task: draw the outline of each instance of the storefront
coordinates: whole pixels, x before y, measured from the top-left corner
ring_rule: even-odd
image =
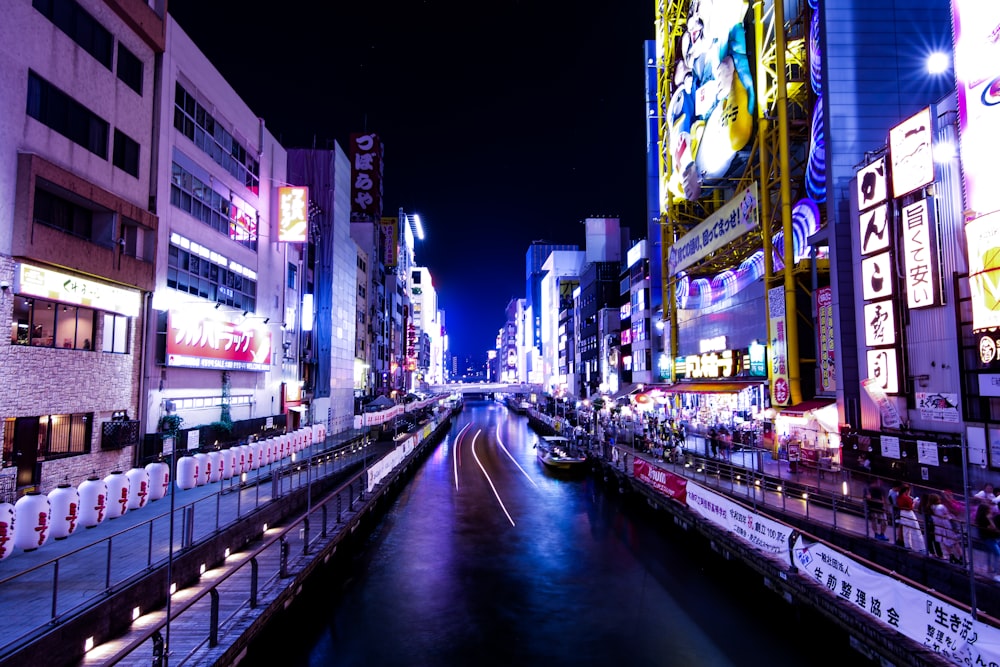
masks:
[[[829,469],[838,469],[842,462],[840,437],[837,406],[834,398],[817,397],[792,406],[772,410],[775,430],[775,437],[773,443],[775,458],[799,462],[802,466]]]

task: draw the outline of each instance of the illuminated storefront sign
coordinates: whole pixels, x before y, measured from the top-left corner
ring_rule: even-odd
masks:
[[[875,347],[896,344],[894,304],[892,298],[864,304],[864,318],[865,342],[868,347]]]
[[[748,349],[728,350],[719,350],[684,356],[676,358],[674,366],[674,373],[677,379],[714,379],[735,377],[748,371],[753,375],[764,377],[764,346],[757,344]],[[755,353],[759,367],[759,372],[753,372]]]
[[[901,223],[903,242],[904,281],[906,288],[907,304],[910,309],[917,309],[938,305],[938,264],[933,242],[929,201],[924,199],[904,207],[901,212]]]
[[[933,182],[934,178],[934,163],[932,157],[932,121],[930,108],[925,108],[913,116],[891,129],[889,133],[890,154],[892,170],[892,188],[894,197],[901,197]]]
[[[395,267],[398,262],[398,217],[382,217],[379,226],[381,255],[382,263],[388,268]]]
[[[267,371],[271,364],[271,334],[261,320],[249,320],[238,324],[212,315],[200,315],[184,311],[170,310],[168,314],[168,324],[166,348],[166,360],[168,366],[230,370]]]
[[[888,205],[884,204],[859,214],[861,247],[861,254],[865,256],[888,249],[891,241],[889,233],[888,216]]]
[[[308,223],[308,187],[284,186],[278,188],[278,242],[303,243],[307,241]]]
[[[768,300],[769,322],[769,336],[772,362],[769,376],[772,402],[773,406],[786,406],[790,404],[791,388],[789,379],[787,337],[785,317],[785,296],[783,287],[770,288],[767,294]]]
[[[881,158],[860,169],[857,175],[857,183],[858,205],[859,210],[866,210],[872,206],[885,202],[888,196],[887,180],[887,167],[885,158]]]
[[[49,269],[22,264],[17,267],[14,289],[17,294],[54,300],[63,303],[78,305],[132,317],[138,316],[140,312],[141,300],[139,292],[116,287],[77,276]]]
[[[1000,134],[996,131],[1000,123],[1000,42],[996,34],[996,26],[1000,24],[1000,3],[980,0],[952,0],[954,47],[954,67],[957,84],[960,145],[967,206],[972,216],[1000,210],[1000,189],[995,183],[996,157],[1000,152]],[[973,247],[970,239],[969,248],[971,253]]]

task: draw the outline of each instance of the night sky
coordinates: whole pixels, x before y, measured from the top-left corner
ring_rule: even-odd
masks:
[[[416,246],[416,262],[429,268],[444,311],[452,353],[480,361],[493,346],[509,300],[525,296],[525,255],[532,240],[584,245],[584,218],[618,216],[634,240],[645,237],[645,166],[644,41],[653,38],[653,0],[570,2],[551,0],[501,0],[491,3],[375,0],[265,3],[230,0],[168,0],[171,15],[285,147],[326,147],[335,139],[346,153],[351,132],[375,131],[384,141],[384,215],[396,215],[399,208],[421,215],[426,238]]]

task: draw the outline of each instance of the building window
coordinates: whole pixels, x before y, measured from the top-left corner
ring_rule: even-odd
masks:
[[[256,311],[256,281],[251,279],[214,262],[171,244],[168,250],[168,259],[167,282],[168,287],[242,310]]]
[[[128,344],[129,318],[125,316],[111,313],[103,313],[103,325],[102,352],[128,354]]]
[[[113,157],[113,164],[127,173],[137,178],[139,174],[139,144],[119,130],[115,129],[114,134]]]
[[[107,146],[110,127],[108,123],[63,92],[33,72],[29,71],[26,114],[102,158],[107,160]]]
[[[297,289],[297,267],[294,263],[289,263],[287,273],[287,288],[293,290]]]
[[[40,457],[51,458],[67,455],[83,454],[89,452],[92,432],[93,412],[86,414],[72,414],[43,416],[39,418],[38,441],[38,452]]]
[[[143,73],[143,65],[140,59],[133,54],[119,41],[117,52],[117,77],[130,88],[134,90],[137,94],[142,95]]]
[[[154,261],[155,231],[147,228],[128,218],[123,217],[121,223],[121,234],[120,238],[122,243],[121,249],[124,254],[142,261],[150,262]]]
[[[93,348],[95,317],[96,312],[92,309],[29,297],[15,296],[11,326],[11,344],[16,345],[69,349],[89,351]]]
[[[178,82],[175,87],[174,127],[192,141],[218,164],[247,187],[254,195],[259,195],[259,162],[232,135],[221,126],[207,110]]]
[[[204,181],[177,164],[173,162],[171,184],[171,204],[199,220],[243,246],[256,251],[258,242],[256,212],[249,210],[246,202],[238,203],[234,202],[236,196],[229,197],[219,192]]]
[[[32,215],[33,222],[52,227],[107,248],[113,247],[115,240],[115,212],[88,201],[40,178],[36,180]]]
[[[33,7],[82,48],[110,70],[112,66],[112,49],[114,41],[111,32],[104,27],[74,0],[33,0]]]

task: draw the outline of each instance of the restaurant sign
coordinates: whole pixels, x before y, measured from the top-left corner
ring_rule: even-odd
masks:
[[[262,321],[254,320],[236,323],[213,317],[171,310],[168,314],[168,324],[166,348],[166,362],[168,366],[228,370],[267,371],[271,365],[271,335]]]

